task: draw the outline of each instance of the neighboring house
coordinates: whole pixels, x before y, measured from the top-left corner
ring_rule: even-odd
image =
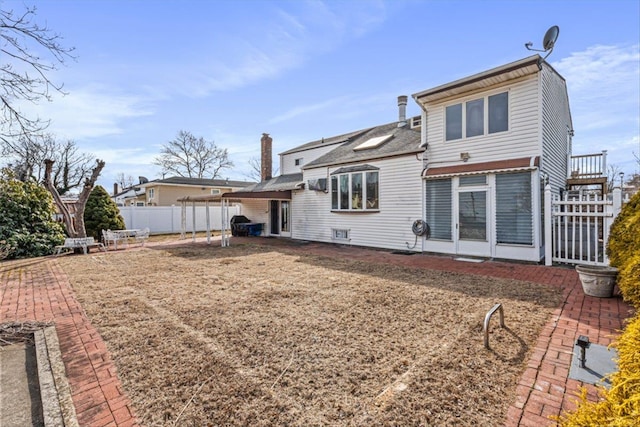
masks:
[[[298,239],[384,248],[538,262],[544,257],[543,188],[548,182],[554,196],[574,186],[599,184],[606,169],[602,160],[599,171],[572,170],[571,142],[573,130],[565,79],[537,54],[508,64],[414,94],[413,98],[422,110],[422,116],[405,120],[406,97],[398,97],[399,121],[301,145],[280,155],[281,177],[263,176],[262,182],[235,194],[224,194],[223,198],[242,200],[243,212],[253,222],[266,223],[265,235],[276,235]],[[263,135],[263,165],[270,162],[270,137]],[[428,226],[425,234],[416,236],[415,221],[422,219]],[[269,143],[265,158],[265,136]]]
[[[150,181],[142,180],[143,182],[118,194],[114,198],[115,201],[123,206],[169,206],[178,204],[177,200],[184,197],[191,196],[219,195],[225,193],[240,190],[255,183],[242,181],[235,181],[219,179],[208,179],[177,177],[168,178]]]

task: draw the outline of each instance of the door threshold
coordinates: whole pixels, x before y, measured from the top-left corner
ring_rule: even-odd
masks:
[[[484,259],[471,258],[461,257],[457,257],[453,259],[456,261],[470,262],[475,263],[481,263],[485,261]]]

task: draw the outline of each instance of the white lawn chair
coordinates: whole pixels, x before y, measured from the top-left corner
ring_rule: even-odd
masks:
[[[141,243],[142,247],[148,239],[149,237],[150,229],[147,227],[143,229],[136,231],[134,237],[135,241],[139,243]]]
[[[117,249],[118,242],[123,240],[123,238],[117,233],[113,231],[109,230],[102,230],[103,240],[105,246],[109,250],[111,243],[116,251]]]

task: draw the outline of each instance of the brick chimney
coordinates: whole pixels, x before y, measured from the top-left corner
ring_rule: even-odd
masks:
[[[408,98],[406,95],[400,95],[402,96],[398,96],[398,102],[399,114],[398,127],[402,127],[402,126],[406,125],[406,109]]]
[[[272,178],[272,138],[267,133],[263,133],[261,140],[261,180],[264,181],[268,180]]]
[[[118,183],[114,183],[113,186],[113,195],[116,196],[114,195],[118,194],[118,187],[119,189]]]

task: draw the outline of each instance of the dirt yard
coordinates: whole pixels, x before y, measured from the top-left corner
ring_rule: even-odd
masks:
[[[114,253],[66,256],[59,259],[85,311],[104,338],[118,368],[119,375],[144,425],[358,426],[393,425],[500,425],[513,398],[517,381],[538,332],[560,299],[556,292],[532,283],[393,266],[377,263],[311,255],[304,247],[275,247],[247,244],[223,248],[217,246],[151,247]],[[485,313],[498,301],[504,304],[507,329],[499,329],[497,315],[491,324],[492,352],[483,348],[482,324]]]

